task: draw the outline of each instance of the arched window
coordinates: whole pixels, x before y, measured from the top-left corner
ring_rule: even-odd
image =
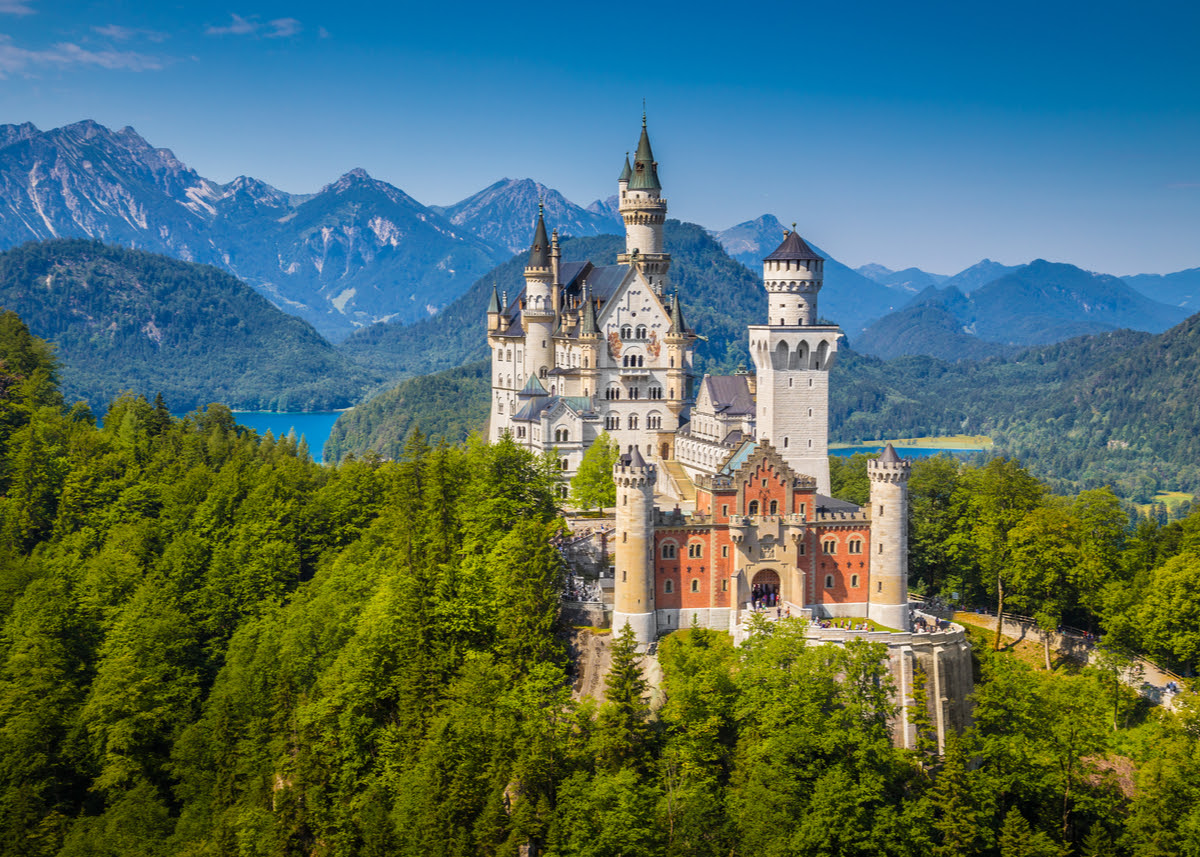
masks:
[[[664,593],[669,594],[673,593],[673,581],[669,579],[664,581]]]
[[[853,574],[850,581],[850,588],[859,588],[859,575]]]
[[[644,367],[644,355],[638,355],[636,359],[638,367]]]
[[[862,554],[862,539],[851,539],[848,544],[848,552],[851,554]]]
[[[834,580],[833,575],[826,575],[825,580],[825,589],[832,589],[834,585]]]
[[[560,470],[565,471],[569,469],[569,460],[565,458],[560,460],[559,464]]]
[[[769,514],[774,515],[778,514],[778,500],[771,500],[769,506]]]
[[[547,377],[547,373],[548,371],[546,367],[541,367],[540,371],[539,373],[541,378],[545,378]]]
[[[691,582],[691,592],[696,593],[700,592],[700,581],[698,578],[694,578]]]
[[[569,431],[565,428],[559,428],[555,430],[555,442],[568,442],[569,438]]]
[[[703,546],[702,543],[689,543],[688,548],[688,554],[689,558],[698,558],[702,557],[702,550]]]
[[[647,328],[643,325],[639,325],[636,330],[636,338],[641,340],[642,339],[646,339],[647,335]]]
[[[665,543],[662,545],[661,552],[662,558],[667,559],[672,559],[676,558],[676,545],[673,543]]]
[[[637,415],[630,415],[628,423],[629,430],[638,430],[638,419]]]
[[[757,500],[753,500],[749,502],[748,510],[748,514],[753,516],[758,514],[759,504]]]
[[[630,326],[626,325],[621,327],[620,332],[620,337],[623,341],[632,338],[632,331]]]
[[[630,399],[636,400],[640,398],[640,388],[634,387],[630,389]]]
[[[830,555],[836,552],[836,539],[825,539],[822,543],[822,549],[824,554]]]

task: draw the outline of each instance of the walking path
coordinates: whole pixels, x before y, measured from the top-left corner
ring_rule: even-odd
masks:
[[[1096,663],[1098,640],[1081,631],[1065,628],[1059,631],[1045,632],[1030,618],[1005,613],[1002,626],[1002,634],[1017,641],[1028,640],[1042,643],[1045,636],[1049,635],[1051,648],[1072,659],[1090,664]],[[1186,686],[1182,677],[1138,655],[1133,659],[1135,664],[1122,678],[1123,682],[1157,705],[1173,710],[1175,693],[1168,689],[1169,685]],[[956,611],[954,615],[955,620],[985,629],[994,634],[996,615],[969,611]]]

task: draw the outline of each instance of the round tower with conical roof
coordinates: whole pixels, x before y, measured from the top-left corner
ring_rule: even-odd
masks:
[[[910,613],[908,605],[908,566],[907,486],[910,473],[910,462],[900,458],[889,443],[879,458],[868,461],[868,474],[870,482],[871,550],[868,615],[871,620],[900,631],[910,631]]]
[[[615,551],[614,609],[612,626],[617,633],[628,622],[636,636],[640,646],[648,646],[657,636],[653,564],[653,532],[655,467],[645,461],[635,445],[630,453],[621,457],[614,467],[616,498],[615,532],[617,536]]]
[[[539,200],[538,216],[529,257],[524,273],[526,285],[522,310],[525,338],[525,372],[528,377],[544,378],[555,365],[552,337],[556,323],[555,300],[553,295],[554,279],[550,242],[545,224],[542,204]]]
[[[624,167],[618,180],[619,199],[618,206],[626,228],[626,252],[618,256],[618,262],[637,265],[653,289],[661,296],[669,285],[670,255],[664,252],[663,230],[667,209],[667,201],[662,195],[662,189],[648,135],[644,113],[641,134],[632,167],[627,156]]]
[[[833,363],[841,330],[835,325],[817,324],[817,297],[822,284],[824,260],[792,229],[776,250],[764,259],[764,286],[769,294],[767,324],[749,327],[750,351],[756,367],[756,438],[771,444],[797,473],[816,478],[819,493],[830,494],[828,455],[828,418],[829,371]]]

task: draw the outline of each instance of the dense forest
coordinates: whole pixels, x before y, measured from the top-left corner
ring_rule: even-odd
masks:
[[[1039,671],[979,646],[975,726],[938,756],[925,722],[918,751],[895,750],[889,737],[890,683],[878,646],[808,647],[795,621],[763,626],[737,650],[725,634],[692,629],[660,641],[661,703],[653,706],[630,634],[618,632],[602,700],[574,698],[568,639],[556,608],[562,566],[549,538],[563,526],[553,501],[553,467],[508,443],[433,446],[414,433],[397,459],[319,467],[290,442],[241,430],[218,405],[177,419],[138,396],[115,400],[99,428],[85,407],[67,407],[57,387],[51,350],[8,313],[0,327],[0,854],[75,857],[148,855],[513,855],[529,844],[541,855],[1061,855],[1192,855],[1200,850],[1200,707],[1184,693],[1179,714],[1150,713],[1102,670]],[[1199,519],[1129,530],[1107,492],[1059,501],[1011,461],[973,469],[942,459],[913,473],[915,577],[929,589],[952,585],[938,546],[953,544],[963,587],[998,579],[1034,611],[1057,597],[1045,581],[1011,583],[995,564],[1052,537],[1107,594],[1118,583],[1137,624],[1155,611],[1171,612],[1196,635]],[[858,491],[857,462],[837,471],[839,492]],[[1133,641],[1156,646],[1157,630]]]
[[[56,343],[64,391],[71,398],[85,399],[99,411],[121,392],[128,391],[151,397],[160,392],[172,411],[181,412],[216,401],[237,409],[311,411],[350,407],[380,380],[339,353],[307,323],[282,312],[238,279],[216,268],[82,239],[30,243],[0,254],[0,309],[16,312],[35,334]]]

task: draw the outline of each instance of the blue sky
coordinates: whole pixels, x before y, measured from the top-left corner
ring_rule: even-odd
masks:
[[[115,128],[129,125],[214,181],[249,174],[293,193],[311,192],[358,166],[429,204],[451,204],[502,177],[535,177],[581,204],[612,193],[625,150],[635,146],[643,97],[672,215],[718,229],[771,212],[841,260],[952,273],[986,256],[1011,265],[1041,257],[1115,274],[1172,271],[1200,265],[1200,3],[1120,4],[1100,2],[757,4],[651,3],[616,5],[475,2],[398,4],[227,1],[225,6],[179,2],[0,0],[0,123],[32,122],[45,130],[88,117]]]

